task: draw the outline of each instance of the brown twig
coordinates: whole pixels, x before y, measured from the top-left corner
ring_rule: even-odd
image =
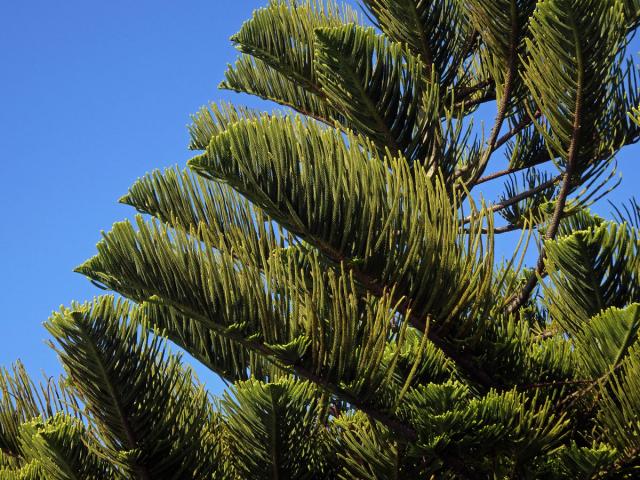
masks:
[[[562,176],[557,176],[531,189],[521,193],[489,207],[488,211],[494,213],[502,210],[520,201],[528,198],[554,185]],[[464,224],[471,222],[476,216],[470,215],[464,219]]]

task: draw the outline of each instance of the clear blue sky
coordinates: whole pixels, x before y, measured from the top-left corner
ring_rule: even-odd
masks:
[[[189,114],[211,100],[225,99],[257,105],[252,99],[215,89],[227,64],[237,56],[228,39],[264,0],[215,1],[193,0],[178,1],[159,0],[115,1],[69,0],[61,2],[26,0],[0,3],[0,186],[3,203],[0,227],[0,365],[8,365],[19,357],[33,374],[43,370],[52,375],[60,372],[54,355],[44,343],[47,335],[41,324],[54,309],[73,300],[85,300],[102,293],[71,269],[94,254],[101,230],[108,230],[113,222],[132,216],[133,212],[116,201],[137,178],[151,169],[185,163],[191,154],[187,151]],[[611,198],[627,199],[640,184],[635,147],[622,154],[620,165],[626,179]],[[599,211],[608,212],[606,204]],[[212,383],[215,391],[221,384]]]

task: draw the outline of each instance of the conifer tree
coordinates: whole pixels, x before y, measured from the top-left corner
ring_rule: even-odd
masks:
[[[120,201],[142,212],[133,222],[116,223],[97,245],[97,254],[76,270],[114,293],[59,310],[45,324],[66,373],[57,381],[33,382],[19,363],[0,373],[0,479],[158,479],[637,478],[640,473],[640,217],[637,202],[616,206],[610,220],[593,214],[588,208],[614,187],[616,152],[640,139],[640,96],[627,47],[640,19],[640,2],[629,0],[363,0],[363,10],[319,0],[269,0],[231,39],[241,55],[225,72],[221,88],[252,94],[277,104],[269,113],[220,102],[195,113],[190,130],[194,156],[185,167],[153,172],[139,179]],[[213,398],[168,343],[176,345],[230,383],[222,398]],[[472,123],[480,106],[494,104],[495,122],[486,133]],[[495,241],[509,232],[521,238],[514,252],[496,252]],[[502,196],[484,202],[480,193],[486,182],[505,182]]]

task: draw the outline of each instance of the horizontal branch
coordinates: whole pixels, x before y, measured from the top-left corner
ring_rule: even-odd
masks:
[[[509,198],[488,208],[489,212],[495,213],[532,196],[552,186],[562,178],[561,176],[557,176],[531,189]],[[473,214],[464,219],[464,224],[470,223],[475,217]]]
[[[551,338],[558,334],[558,330],[556,329],[547,329],[534,336],[533,339],[534,342],[541,341],[543,341],[549,338]]]
[[[535,161],[530,164],[522,166],[510,168],[503,170],[495,172],[486,176],[482,177],[476,181],[475,185],[477,185],[508,175],[537,166],[543,163],[545,163],[551,160],[551,158],[545,150]]]
[[[484,234],[488,234],[490,233],[494,235],[507,233],[522,229],[523,226],[515,224],[510,224],[503,226],[494,228],[490,230],[486,228],[482,228],[481,233]],[[463,231],[467,234],[472,233],[467,228]]]

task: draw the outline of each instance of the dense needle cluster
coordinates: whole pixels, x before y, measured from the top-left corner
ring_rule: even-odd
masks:
[[[615,208],[610,220],[591,214],[588,207],[615,187],[615,153],[640,139],[640,93],[627,47],[640,18],[639,0],[362,0],[363,15],[351,6],[316,0],[271,0],[231,37],[241,56],[226,72],[220,87],[261,97],[283,107],[266,113],[228,104],[212,104],[193,116],[191,149],[197,152],[185,168],[152,172],[137,181],[120,201],[142,212],[133,222],[116,223],[97,245],[97,254],[76,270],[114,293],[59,310],[45,323],[66,374],[38,385],[19,364],[0,372],[0,479],[180,479],[639,478],[640,469],[640,215],[636,201]],[[222,398],[212,397],[170,345],[174,344],[230,383]],[[486,133],[472,124],[479,105],[495,103],[495,123]],[[480,184],[505,181],[503,194],[491,202],[480,201]],[[514,251],[498,258],[494,241],[509,232],[520,239]]]

